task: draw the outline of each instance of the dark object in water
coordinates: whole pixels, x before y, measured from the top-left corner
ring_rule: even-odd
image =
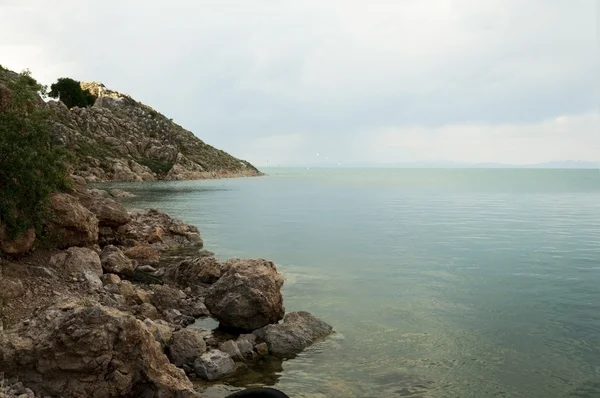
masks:
[[[290,398],[286,394],[278,390],[271,388],[266,388],[251,388],[228,395],[226,398]]]

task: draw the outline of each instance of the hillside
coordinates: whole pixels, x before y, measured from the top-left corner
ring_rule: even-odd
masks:
[[[223,151],[206,144],[192,133],[150,107],[135,100],[129,96],[106,88],[103,84],[91,82],[81,84],[84,89],[88,89],[98,98],[93,106],[85,108],[76,107],[69,109],[60,101],[49,100],[45,105],[50,111],[50,122],[53,127],[53,138],[54,144],[66,147],[75,155],[72,164],[73,174],[83,176],[88,182],[107,181],[149,181],[159,179],[173,180],[252,176],[262,174],[248,162],[236,158]],[[0,69],[0,84],[16,77],[16,73],[6,70]]]

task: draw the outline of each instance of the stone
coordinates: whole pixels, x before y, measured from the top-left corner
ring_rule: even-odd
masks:
[[[265,356],[269,354],[269,352],[268,345],[265,343],[260,343],[256,345],[255,346],[254,348],[259,356]]]
[[[120,203],[108,197],[109,195],[105,190],[103,195],[97,195],[89,194],[80,196],[81,203],[89,210],[96,215],[100,226],[106,226],[115,228],[128,223],[130,221],[130,217],[124,206]]]
[[[215,385],[211,385],[200,391],[203,398],[227,398],[231,396],[231,395],[235,393],[243,390],[243,388],[239,387],[230,386],[225,384],[217,384]]]
[[[125,198],[131,198],[136,197],[136,195],[132,193],[123,190],[117,189],[113,189],[109,191],[110,195],[114,197]]]
[[[256,341],[256,335],[252,334],[242,334],[237,338],[236,343],[242,359],[249,360],[253,360],[255,355],[254,350],[254,345]]]
[[[21,280],[14,278],[9,278],[0,276],[0,299],[13,299],[21,297],[25,294],[25,289]],[[0,310],[1,312],[1,305]]]
[[[285,358],[294,356],[299,353],[319,339],[323,338],[331,334],[333,330],[331,326],[307,312],[303,311],[287,313],[282,323],[266,326],[253,332],[262,341],[267,343],[269,351],[272,355]]]
[[[139,304],[133,309],[135,314],[144,319],[148,318],[153,320],[161,318],[160,317],[160,315],[157,309],[151,304],[146,302],[141,302],[143,303]]]
[[[202,249],[198,251],[198,257],[214,257],[215,255],[215,253],[206,249]]]
[[[81,273],[88,271],[99,277],[103,275],[103,271],[101,263],[100,257],[94,250],[87,248],[75,247],[71,247],[50,257],[49,265],[58,270],[64,274]]]
[[[109,245],[104,247],[100,255],[101,263],[103,268],[105,272],[119,274],[123,275],[132,274],[134,267],[132,261],[124,255],[122,251],[118,247],[111,245]]]
[[[193,287],[200,284],[210,284],[215,282],[221,277],[221,263],[214,257],[201,257],[189,260],[184,260],[179,263],[169,267],[165,271],[162,278],[167,282],[181,288]]]
[[[128,258],[138,260],[145,260],[154,261],[158,260],[160,256],[158,252],[153,248],[149,246],[143,245],[139,245],[132,247],[125,250],[124,253]]]
[[[201,334],[197,330],[191,329],[182,329],[175,332],[172,337],[172,342],[168,348],[169,357],[172,363],[179,367],[183,366],[185,364],[193,364],[198,357],[205,353],[206,349],[206,344]]]
[[[242,355],[238,346],[236,342],[232,340],[227,341],[219,344],[219,350],[220,350],[226,353],[235,360],[235,359],[239,360],[243,359]]]
[[[143,272],[149,273],[153,273],[156,272],[156,269],[153,267],[149,265],[144,265],[137,267],[136,270]]]
[[[225,262],[228,270],[206,292],[205,304],[213,317],[225,326],[251,331],[276,322],[282,319],[284,315],[283,299],[280,290],[283,283],[283,279],[272,262],[260,259],[256,260],[241,260],[237,260]]]
[[[219,350],[212,350],[197,358],[194,363],[194,369],[196,374],[200,377],[205,380],[211,381],[219,379],[231,373],[235,370],[235,364],[232,358],[227,354]]]
[[[95,215],[83,206],[76,197],[64,193],[57,193],[50,196],[50,209],[53,215],[46,224],[46,228],[49,234],[49,239],[56,243],[57,248],[67,248],[73,246],[89,246],[97,243],[98,237],[98,220]]]
[[[149,330],[153,335],[156,340],[160,343],[163,348],[167,347],[171,344],[173,336],[173,329],[168,323],[163,320],[159,320],[145,319],[144,323]]]
[[[163,315],[166,321],[172,324],[177,325],[181,327],[185,327],[190,325],[195,322],[195,318],[191,316],[184,315],[179,311],[175,309],[169,309],[164,311],[163,310]]]
[[[107,273],[109,274],[104,274],[101,279],[104,285],[116,285],[122,282],[119,276],[115,274]]]
[[[105,398],[121,396],[154,397],[199,397],[185,373],[171,364],[152,334],[143,322],[118,310],[98,305],[78,306],[72,303],[64,303],[43,312],[29,322],[20,324],[0,335],[0,367],[7,377],[17,377],[26,385],[34,391],[45,395],[78,398],[90,397]]]
[[[0,222],[0,251],[5,253],[14,255],[17,254],[22,254],[28,252],[32,247],[35,241],[36,235],[34,228],[30,228],[13,238],[7,232],[5,224]]]

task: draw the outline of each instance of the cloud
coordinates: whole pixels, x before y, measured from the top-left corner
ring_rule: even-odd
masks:
[[[29,2],[0,0],[0,37],[7,38],[0,43],[1,63],[16,70],[28,67],[46,84],[61,76],[101,81],[110,87],[129,94],[165,113],[206,141],[239,156],[280,158],[279,154],[264,156],[261,148],[255,147],[256,154],[247,151],[260,141],[284,151],[288,144],[272,143],[273,137],[292,137],[300,133],[308,150],[290,154],[289,162],[312,162],[313,149],[324,150],[342,161],[364,161],[367,155],[359,143],[366,142],[365,132],[415,131],[425,135],[413,138],[431,149],[422,153],[422,157],[442,156],[436,136],[427,132],[478,128],[480,142],[508,133],[506,125],[527,133],[534,127],[565,114],[580,118],[598,110],[596,85],[598,73],[596,4],[595,0],[485,0],[373,1],[343,0],[316,1],[222,0],[218,2],[183,0],[164,1],[144,0],[90,2],[33,0]],[[560,158],[571,157],[579,159],[588,156],[587,148],[571,145],[553,154]],[[570,132],[574,141],[589,139],[578,131]],[[451,156],[470,156],[468,151],[454,151]],[[503,150],[505,161],[516,157]],[[500,155],[489,153],[490,160]]]
[[[421,127],[389,128],[361,137],[368,150],[369,161],[386,163],[420,161],[446,161],[479,163],[494,162],[520,164],[542,163],[558,159],[569,160],[598,161],[600,157],[600,117],[596,112],[584,115],[564,116],[531,124],[511,124],[489,125],[474,124],[452,125],[429,129]]]

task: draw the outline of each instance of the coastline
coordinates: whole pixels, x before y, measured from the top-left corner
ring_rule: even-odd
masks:
[[[281,292],[283,277],[272,262],[262,259],[233,259],[221,261],[203,247],[203,241],[196,227],[175,219],[156,209],[127,211],[114,197],[127,197],[122,190],[116,196],[99,189],[88,189],[83,178],[73,177],[77,185],[70,194],[58,194],[53,197],[54,210],[58,214],[52,227],[58,238],[51,247],[42,247],[41,242],[22,253],[3,259],[0,263],[1,326],[0,331],[0,364],[7,379],[5,391],[0,390],[0,397],[11,397],[25,387],[32,397],[58,394],[77,397],[89,396],[92,391],[102,391],[98,397],[144,393],[150,396],[199,396],[193,385],[211,388],[219,380],[235,377],[259,363],[293,357],[309,346],[333,333],[333,327],[304,311],[286,313]],[[208,316],[220,322],[218,329],[208,330],[188,326]],[[164,262],[166,252],[171,254],[179,248],[185,255],[181,258]],[[219,388],[210,393],[224,396],[239,388]],[[135,341],[135,356],[131,344],[123,340],[123,331],[131,336],[128,341]],[[91,335],[103,342],[100,347],[88,340]],[[120,369],[121,381],[115,379],[114,366]],[[97,364],[90,369],[87,358],[95,358]],[[66,346],[58,341],[70,341]]]

